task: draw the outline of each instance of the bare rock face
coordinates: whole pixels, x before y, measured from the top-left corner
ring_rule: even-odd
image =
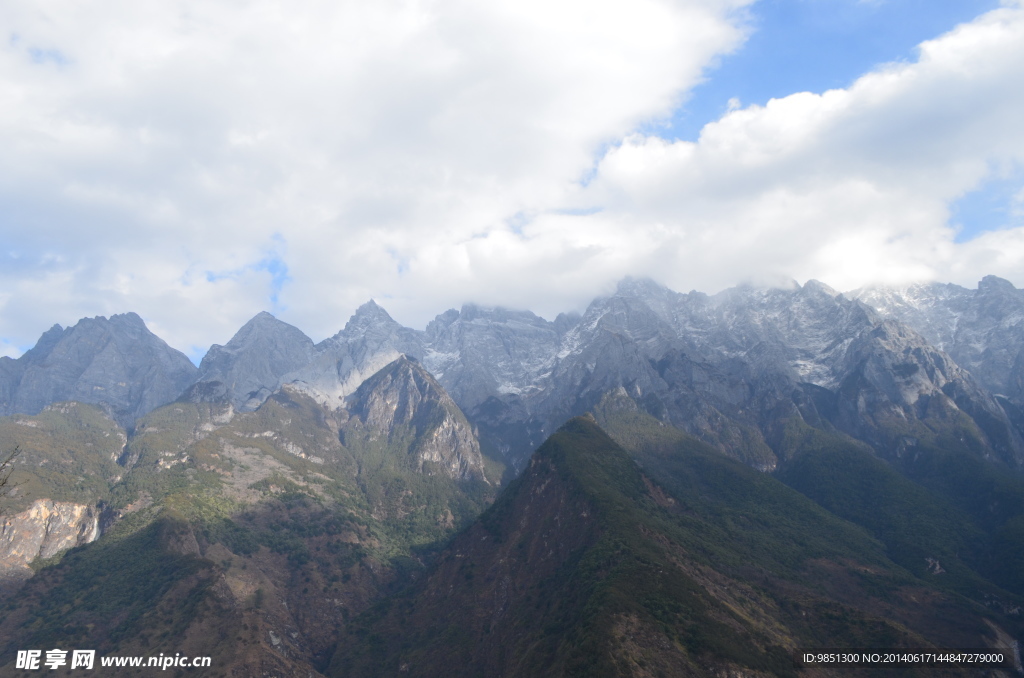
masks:
[[[469,417],[479,436],[519,470],[538,443],[566,419],[591,410],[609,393],[623,393],[662,421],[684,429],[723,451],[765,471],[776,467],[780,433],[787,419],[802,418],[813,426],[833,426],[869,442],[884,453],[893,438],[878,428],[901,428],[900,420],[958,419],[958,412],[976,420],[990,454],[1017,465],[1024,461],[1024,442],[1000,404],[978,384],[978,376],[957,367],[955,360],[907,326],[816,281],[781,288],[737,287],[712,296],[695,292],[680,294],[648,280],[626,279],[610,297],[595,299],[582,316],[561,316],[552,323],[529,313],[469,305],[440,315],[422,333],[401,326],[373,301],[360,308],[341,333],[317,346],[318,355],[308,365],[282,378],[335,409],[371,376],[402,354],[416,358]],[[1006,296],[1005,285],[986,291]]]
[[[295,327],[277,319],[269,313],[261,312],[245,324],[225,346],[213,345],[201,362],[196,381],[185,394],[184,399],[196,402],[228,400],[239,411],[255,410],[279,385],[282,376],[307,364],[314,358],[313,341]]]
[[[359,307],[341,331],[316,345],[313,359],[282,377],[282,383],[288,383],[333,410],[342,406],[345,398],[353,394],[365,380],[404,354],[420,360],[424,354],[423,333],[403,326],[397,322],[377,303],[372,300]]]
[[[350,399],[347,409],[353,418],[357,418],[372,439],[404,447],[409,440],[407,452],[418,472],[444,475],[454,479],[484,479],[483,460],[478,441],[464,415],[444,389],[418,362],[402,356],[364,382]]]
[[[874,287],[854,291],[850,294],[874,307],[884,316],[903,322],[916,330],[930,342],[947,353],[962,367],[968,370],[983,387],[996,394],[1004,394],[1019,405],[1024,403],[1024,290],[1017,290],[1011,282],[994,276],[985,276],[974,290],[951,284],[927,283],[898,288],[892,287]]]
[[[694,292],[680,295],[648,280],[625,280],[613,296],[594,301],[576,326],[566,332],[544,396],[526,404],[533,416],[544,419],[548,431],[560,420],[586,411],[608,392],[628,395],[656,417],[685,430],[763,470],[772,470],[780,443],[777,433],[788,419],[803,419],[815,426],[832,426],[868,442],[885,455],[893,452],[895,430],[917,430],[921,422],[933,429],[977,425],[985,452],[1015,466],[1024,463],[1024,442],[998,403],[946,354],[905,324],[881,316],[872,309],[816,281],[787,288],[737,287],[712,296]]]
[[[33,572],[28,565],[37,558],[50,558],[70,548],[94,542],[100,535],[100,512],[95,507],[46,499],[39,499],[23,512],[4,518],[0,525],[0,592],[9,591],[31,577]]]
[[[140,317],[133,313],[82,319],[74,327],[66,328],[56,325],[44,333],[35,347],[16,360],[0,357],[0,414],[36,414],[53,402],[74,401],[100,405],[109,411],[122,426],[130,427],[138,417],[176,398],[194,379],[197,370],[187,357],[150,332]]]
[[[462,408],[468,409],[478,406],[490,397],[528,394],[539,389],[543,378],[555,364],[560,338],[556,324],[543,319],[530,312],[465,305],[460,311],[450,310],[438,316],[427,326],[426,335],[428,342],[423,364],[445,387]]]
[[[919,286],[902,292],[876,290],[844,295],[817,281],[774,288],[742,286],[713,295],[677,293],[649,280],[625,279],[613,295],[594,300],[582,316],[562,315],[552,323],[528,312],[469,305],[442,313],[422,331],[404,327],[372,300],[359,308],[341,332],[315,346],[302,332],[264,312],[251,319],[225,346],[213,346],[196,375],[190,364],[169,372],[166,347],[133,315],[84,320],[70,330],[54,327],[20,360],[0,359],[0,412],[33,412],[56,400],[101,403],[127,426],[141,413],[177,397],[191,402],[230,402],[239,412],[251,411],[287,385],[335,412],[353,408],[372,388],[353,398],[360,388],[403,356],[414,359],[468,418],[477,438],[520,471],[535,447],[566,419],[592,410],[611,392],[633,400],[647,412],[764,471],[775,469],[787,420],[802,419],[814,427],[835,427],[889,454],[896,438],[914,438],[922,421],[932,430],[975,426],[983,455],[1024,466],[1024,293],[998,278],[986,277],[975,292],[948,285]],[[440,448],[461,445],[460,426],[432,430]],[[170,374],[192,374],[182,388],[166,386]],[[448,459],[436,449],[431,458]]]

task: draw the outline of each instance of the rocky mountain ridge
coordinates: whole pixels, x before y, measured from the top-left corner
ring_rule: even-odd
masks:
[[[186,395],[187,399],[195,400],[227,398],[237,410],[253,410],[272,393],[270,385],[276,386],[282,376],[309,363],[314,355],[313,342],[298,329],[279,320],[267,312],[261,312],[245,324],[225,346],[213,345],[202,360],[195,381]]]
[[[961,366],[971,372],[982,386],[993,393],[1009,398],[1019,407],[1024,404],[1024,290],[1018,290],[1010,282],[995,276],[985,276],[975,291],[953,284],[928,283],[899,287],[873,287],[856,290],[851,296],[875,307],[880,314],[899,321],[913,328],[934,345],[947,353]]]
[[[747,462],[764,469],[775,468],[780,452],[776,433],[779,421],[793,415],[830,424],[881,449],[892,442],[892,435],[874,430],[889,427],[894,418],[912,421],[946,416],[943,408],[964,411],[976,423],[987,454],[1018,466],[1024,459],[1024,440],[1004,408],[979,386],[977,377],[901,323],[816,281],[789,289],[734,288],[713,296],[698,293],[680,294],[646,280],[626,279],[613,296],[595,300],[581,317],[561,316],[552,323],[529,313],[468,306],[439,315],[423,333],[400,326],[375,303],[362,306],[344,330],[320,345],[321,356],[299,371],[282,376],[324,403],[336,402],[356,389],[363,378],[400,353],[414,357],[440,381],[489,444],[506,446],[505,461],[518,469],[533,448],[568,417],[584,413],[608,390],[623,387],[660,417],[735,455],[743,451]],[[521,442],[509,441],[509,427],[516,429]],[[938,399],[930,411],[921,404]]]
[[[362,383],[355,393],[346,400],[345,411],[351,418],[342,431],[343,440],[351,438],[354,424],[358,423],[369,439],[392,444],[408,435],[415,443],[407,451],[417,472],[443,475],[456,480],[478,479],[487,482],[480,446],[466,418],[452,399],[430,374],[415,361],[403,355]]]
[[[17,360],[0,356],[0,414],[36,414],[52,402],[75,401],[103,406],[123,425],[130,426],[136,418],[176,398],[194,381],[197,370],[185,355],[169,346],[149,330],[137,313],[126,313],[109,317],[84,318],[72,327],[66,328],[56,325],[42,335],[36,345]]]
[[[818,283],[777,290],[739,288],[717,295],[679,294],[645,280],[629,280],[580,315],[549,322],[530,314],[468,306],[445,314],[423,332],[404,328],[373,302],[360,308],[341,333],[318,345],[270,315],[258,316],[209,359],[191,388],[122,428],[96,406],[54,403],[38,413],[0,418],[0,436],[19,446],[17,511],[31,512],[36,496],[81,507],[77,533],[69,520],[53,543],[76,547],[45,562],[5,605],[0,621],[0,667],[13,662],[12,647],[74,645],[135,654],[184,650],[216,657],[218,675],[374,675],[384,669],[421,676],[449,673],[454,650],[467,674],[540,675],[546,666],[587,673],[601,667],[644,676],[682,666],[693,675],[784,675],[792,647],[856,636],[868,643],[1005,645],[1020,634],[1017,616],[1024,602],[1024,484],[1016,470],[1020,436],[1002,401],[916,331]],[[503,462],[522,472],[492,512],[475,521],[498,494]],[[47,526],[35,521],[25,542],[44,544]]]
[[[612,296],[594,300],[582,316],[562,314],[552,323],[529,312],[467,306],[441,314],[422,331],[401,326],[373,301],[360,307],[341,331],[316,345],[299,330],[263,312],[250,321],[224,346],[213,346],[197,371],[189,366],[173,373],[182,390],[167,386],[168,347],[162,352],[136,315],[81,322],[82,331],[50,331],[19,361],[0,360],[0,374],[16,374],[0,385],[0,393],[8,393],[7,411],[37,411],[46,398],[84,393],[80,399],[108,407],[128,427],[138,415],[174,398],[192,402],[229,402],[239,411],[251,411],[286,385],[336,410],[368,379],[402,355],[415,360],[433,376],[465,414],[480,441],[515,469],[522,468],[531,451],[566,418],[586,413],[610,390],[623,389],[656,416],[763,470],[772,470],[786,453],[781,437],[786,421],[796,417],[816,426],[832,427],[868,443],[884,455],[907,440],[954,428],[979,453],[1018,467],[1024,463],[1024,402],[1013,384],[1023,382],[1024,348],[1024,294],[989,276],[975,293],[949,286],[920,286],[904,292],[860,291],[848,297],[815,280],[788,288],[736,287],[714,295],[675,292],[646,279],[625,279]],[[133,355],[136,377],[125,374],[117,388],[80,368],[89,359],[100,369],[113,351],[90,352],[86,328],[104,326],[107,346],[140,341],[149,351],[118,351]],[[28,375],[32,366],[59,387],[41,390]]]

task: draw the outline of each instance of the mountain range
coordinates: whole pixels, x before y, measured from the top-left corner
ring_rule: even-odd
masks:
[[[737,287],[714,295],[675,292],[648,280],[628,279],[584,310],[548,321],[529,312],[469,305],[441,314],[422,331],[401,326],[373,301],[361,306],[339,333],[319,343],[267,313],[257,315],[195,367],[130,313],[51,329],[21,359],[0,358],[0,440],[20,450],[0,540],[0,585],[8,593],[0,625],[0,666],[20,647],[73,642],[112,652],[188,651],[215,656],[218,675],[636,675],[802,675],[790,658],[797,647],[1016,647],[1024,581],[1024,292],[990,275],[975,290],[937,284],[838,292],[816,281],[784,288]]]

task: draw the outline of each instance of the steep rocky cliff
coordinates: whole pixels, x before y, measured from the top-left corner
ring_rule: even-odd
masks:
[[[224,346],[214,346],[204,360],[196,381],[181,399],[194,402],[230,401],[237,411],[253,410],[284,385],[305,393],[330,410],[344,411],[361,385],[402,355],[419,361],[465,415],[485,449],[520,470],[534,448],[567,418],[587,412],[609,393],[623,390],[663,422],[682,428],[754,467],[770,472],[787,453],[782,434],[788,420],[800,419],[817,428],[837,428],[890,456],[900,444],[940,430],[950,442],[963,438],[963,450],[1016,465],[1024,464],[1024,401],[1015,396],[1018,355],[1024,355],[1024,300],[1007,282],[989,277],[970,298],[956,290],[923,288],[902,297],[864,292],[860,297],[883,305],[889,318],[817,281],[785,288],[736,287],[711,296],[696,292],[681,294],[647,280],[625,279],[613,295],[594,300],[582,316],[563,315],[551,322],[523,311],[468,306],[442,313],[423,332],[401,326],[373,301],[360,306],[341,332],[315,346],[299,330],[263,312],[251,320]],[[53,374],[66,372],[85,359],[68,357],[69,330],[54,329],[18,361],[0,360],[0,397],[19,402],[30,395],[40,402],[58,395],[33,386],[29,367],[50,360]],[[89,397],[116,411],[124,424],[158,400],[137,375],[120,377],[116,388],[93,383]],[[116,316],[109,321],[83,320],[75,331],[81,336],[110,325],[136,327],[134,356],[153,343],[136,317]],[[118,389],[150,394],[129,415],[114,394]],[[447,423],[436,432],[440,446],[460,445],[468,439]],[[932,334],[932,343],[894,316],[901,314]],[[438,446],[432,463],[449,463]]]
[[[390,317],[384,309],[372,300],[359,307],[342,330],[333,336],[317,344],[315,357],[310,363],[286,375],[282,381],[302,390],[321,403],[332,408],[340,407],[346,397],[355,392],[362,382],[402,355],[418,358],[424,356],[423,333],[404,327]]]
[[[735,288],[711,297],[700,293],[679,294],[648,281],[626,280],[612,296],[594,301],[577,324],[564,334],[554,367],[538,389],[519,404],[510,397],[498,397],[507,407],[489,406],[489,412],[503,412],[497,426],[508,428],[508,415],[519,410],[523,429],[540,422],[542,431],[550,431],[567,417],[589,411],[607,394],[622,389],[659,419],[690,432],[726,453],[763,470],[772,470],[787,452],[779,431],[794,417],[820,428],[837,428],[872,445],[882,454],[891,454],[895,439],[911,430],[970,429],[971,443],[963,445],[964,451],[992,456],[1015,466],[1024,463],[1024,443],[1001,407],[954,361],[907,326],[881,318],[873,310],[815,281],[788,289]],[[488,438],[490,417],[476,418],[483,438]],[[516,451],[509,451],[515,465],[521,463]]]
[[[480,446],[466,417],[442,387],[418,362],[402,356],[365,381],[347,402],[346,409],[358,422],[358,431],[369,440],[395,446],[394,454],[406,454],[417,471],[430,475],[439,474],[455,479],[469,479],[486,480]],[[356,435],[356,421],[351,421],[342,432],[347,441]]]
[[[1024,291],[1016,289],[1009,281],[993,276],[985,276],[974,290],[951,284],[928,283],[899,287],[873,287],[854,291],[850,294],[876,309],[883,315],[900,321],[912,327],[934,345],[947,353],[962,367],[970,371],[981,385],[993,393],[1009,397],[1019,408],[1024,402]]]
[[[34,560],[50,558],[70,548],[90,543],[100,536],[100,510],[95,507],[49,499],[37,499],[27,510],[0,518],[0,595],[11,592],[33,575],[30,565]]]

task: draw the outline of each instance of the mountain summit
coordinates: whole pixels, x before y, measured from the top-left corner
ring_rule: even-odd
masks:
[[[72,327],[66,328],[56,325],[43,334],[35,347],[16,360],[0,357],[0,414],[21,413],[36,414],[49,404],[66,400],[101,405],[124,426],[131,427],[136,418],[177,397],[194,379],[197,370],[185,355],[169,346],[147,328],[143,320],[135,312],[105,317],[84,318]]]
[[[409,446],[405,451],[408,461],[418,472],[430,475],[442,475],[455,479],[476,479],[486,481],[480,447],[469,423],[459,408],[436,380],[417,362],[403,355],[365,381],[348,400],[345,408],[359,423],[359,430],[367,440],[393,445],[402,445],[401,441],[409,441]],[[351,422],[344,430],[344,438],[351,443],[355,422]]]
[[[237,410],[254,410],[278,387],[282,376],[309,363],[314,355],[313,342],[301,331],[266,312],[261,312],[244,324],[225,346],[213,345],[201,362],[195,386],[190,390],[189,399],[202,400],[203,393],[217,393],[219,397],[229,400]]]

